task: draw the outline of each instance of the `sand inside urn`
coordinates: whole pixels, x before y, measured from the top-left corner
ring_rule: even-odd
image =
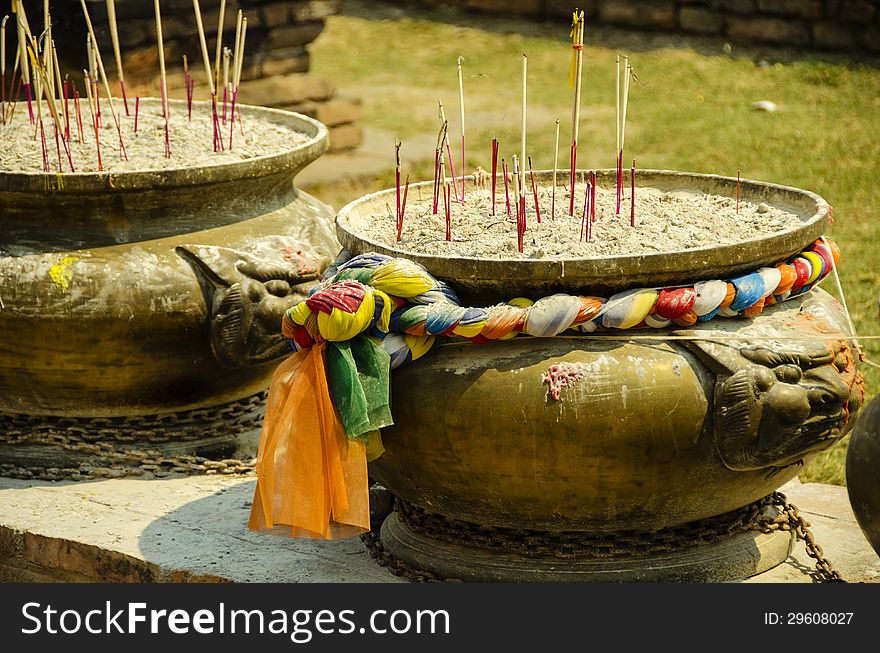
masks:
[[[566,258],[649,254],[739,243],[790,229],[802,223],[802,219],[795,213],[757,202],[741,200],[739,214],[733,198],[686,190],[669,191],[636,186],[635,228],[630,225],[630,189],[626,189],[620,215],[616,215],[616,190],[612,181],[609,188],[598,185],[596,203],[596,217],[589,242],[581,238],[585,184],[579,182],[575,191],[575,216],[568,215],[570,193],[566,187],[557,186],[555,217],[551,215],[551,183],[538,188],[542,222],[538,224],[531,188],[527,200],[527,226],[522,253],[517,252],[516,215],[508,215],[503,184],[500,177],[493,216],[490,190],[467,187],[464,206],[453,199],[451,213],[452,241],[446,241],[445,213],[442,200],[434,216],[431,184],[410,189],[401,240],[396,242],[395,210],[390,203],[395,201],[394,193],[389,194],[385,211],[368,214],[353,212],[350,219],[354,231],[386,246],[408,253],[489,258]]]
[[[213,146],[213,117],[208,103],[194,103],[191,122],[184,104],[171,105],[169,125],[171,159],[165,156],[165,122],[158,102],[142,102],[138,114],[138,132],[134,132],[135,113],[134,98],[129,99],[130,116],[126,116],[120,99],[115,101],[128,161],[120,156],[119,136],[105,97],[102,101],[102,113],[99,140],[104,172],[115,172],[196,167],[226,164],[278,153],[306,142],[310,136],[246,112],[240,124],[237,120],[232,138],[232,149],[228,150],[231,124],[220,121],[225,151],[215,152]],[[30,123],[26,103],[21,101],[15,110],[12,120],[0,126],[0,172],[44,172],[42,147],[39,129]],[[97,149],[87,100],[81,99],[83,139],[80,143],[73,101],[68,102],[71,135],[70,148],[75,173],[98,172]],[[59,172],[59,145],[62,172],[70,173],[70,165],[63,144],[56,145],[54,124],[44,103],[43,126],[51,173]]]

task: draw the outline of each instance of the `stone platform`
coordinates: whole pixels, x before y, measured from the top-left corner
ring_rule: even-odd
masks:
[[[334,542],[303,541],[248,532],[246,525],[255,483],[253,478],[202,476],[143,480],[119,479],[74,483],[50,483],[0,478],[0,582],[88,581],[140,582],[404,582],[374,563],[358,539]],[[845,488],[819,484],[800,484],[796,480],[782,489],[801,510],[832,563],[848,581],[880,582],[880,563],[857,526],[849,506]],[[800,542],[787,562],[746,582],[814,582],[809,573],[814,567]]]

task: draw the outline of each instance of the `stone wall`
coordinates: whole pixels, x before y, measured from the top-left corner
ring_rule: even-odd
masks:
[[[880,8],[878,0],[590,0],[585,10],[588,23],[646,30],[656,30],[715,36],[735,43],[783,46],[811,49],[873,54],[880,53]],[[426,7],[451,6],[471,11],[512,13],[544,19],[557,19],[570,17],[577,0],[410,0],[415,4]]]
[[[223,34],[224,44],[231,48],[234,42],[237,12],[240,8],[248,19],[248,26],[240,96],[245,103],[287,108],[318,118],[330,128],[331,151],[350,150],[360,144],[362,137],[358,122],[361,112],[360,101],[338,96],[334,81],[309,74],[309,45],[323,30],[326,18],[339,12],[342,0],[227,0]],[[153,2],[146,0],[116,0],[116,10],[126,83],[133,93],[157,94],[159,62]],[[183,97],[182,57],[186,55],[198,85],[197,97],[205,90],[204,71],[191,0],[162,0],[161,9],[169,92],[172,97]],[[85,45],[86,28],[79,0],[53,0],[51,4],[55,26],[54,34],[62,64],[74,79],[81,79],[86,62]],[[105,0],[86,0],[108,75],[116,75]],[[202,15],[209,53],[213,66],[220,0],[201,0]],[[27,13],[33,30],[42,25],[42,2]],[[8,12],[9,0],[0,0],[0,16]],[[15,44],[14,29],[6,34]]]

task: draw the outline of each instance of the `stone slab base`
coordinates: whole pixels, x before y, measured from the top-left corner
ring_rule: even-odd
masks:
[[[253,479],[206,476],[156,479],[111,479],[93,482],[33,482],[0,478],[0,581],[215,582],[404,582],[374,563],[358,539],[333,542],[316,542],[249,532],[246,525],[255,484]],[[794,483],[782,488],[810,522],[814,533],[829,559],[848,581],[880,582],[880,563],[853,519],[844,487]],[[784,563],[746,582],[813,582],[809,572],[814,566],[799,542]]]

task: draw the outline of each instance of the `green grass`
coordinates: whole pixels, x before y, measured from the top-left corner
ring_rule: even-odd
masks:
[[[580,161],[584,167],[614,167],[615,47],[627,48],[641,83],[632,84],[627,127],[627,158],[637,158],[639,168],[662,168],[733,175],[741,168],[743,177],[805,188],[818,193],[833,205],[835,222],[829,234],[843,249],[841,272],[848,303],[859,334],[879,333],[876,298],[880,288],[880,207],[877,124],[880,113],[880,72],[875,68],[854,63],[802,59],[760,67],[748,56],[724,55],[718,45],[710,56],[668,38],[658,46],[656,38],[587,31]],[[559,161],[568,162],[571,95],[567,82],[570,57],[567,25],[497,20],[473,15],[405,11],[383,3],[346,1],[343,14],[329,19],[326,30],[313,46],[313,72],[331,77],[364,99],[364,124],[393,132],[403,140],[437,130],[437,98],[443,99],[455,143],[459,132],[456,58],[465,56],[469,164],[489,167],[489,140],[497,134],[505,157],[518,150],[521,52],[529,54],[529,147],[536,169],[553,167],[554,119],[561,120]],[[362,194],[392,184],[391,152],[387,174],[334,188],[317,188],[319,196],[337,206]],[[843,484],[844,445],[838,445],[815,459],[801,478]],[[775,113],[753,111],[751,102],[770,99],[780,107]],[[414,178],[430,176],[432,151],[424,151],[425,163],[413,170]],[[877,368],[865,368],[870,397],[880,381]],[[880,362],[880,341],[865,341],[866,355]]]

